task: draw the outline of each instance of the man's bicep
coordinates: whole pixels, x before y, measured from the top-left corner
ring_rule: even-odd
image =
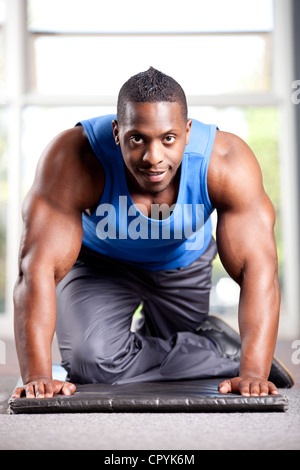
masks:
[[[62,279],[72,267],[78,255],[81,246],[83,230],[80,211],[72,209],[68,211],[64,211],[52,204],[50,200],[30,192],[26,198],[23,205],[23,219],[24,223],[20,249],[20,274],[26,273],[31,276],[44,269],[49,272],[53,271],[54,278],[58,281]]]
[[[276,248],[274,234],[275,214],[273,206],[264,189],[261,168],[254,154],[247,144],[235,136],[221,133],[215,155],[208,172],[210,196],[218,213],[217,240],[220,257],[225,268],[231,276],[239,283],[247,268],[263,270],[263,262],[270,266],[277,261]],[[226,151],[221,152],[219,146],[223,151],[225,146]]]
[[[251,269],[254,276],[256,268],[260,272],[263,266],[267,264],[277,267],[277,256],[274,232],[275,214],[273,206],[270,200],[263,191],[259,196],[248,205],[244,204],[242,207],[230,208],[219,212],[218,216],[217,233],[217,241],[220,258],[229,275],[240,284],[243,276],[247,269]]]

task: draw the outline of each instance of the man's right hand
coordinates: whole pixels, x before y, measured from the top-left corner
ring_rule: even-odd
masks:
[[[16,388],[11,397],[12,398],[19,398],[24,395],[27,398],[48,398],[52,397],[57,394],[68,395],[72,395],[75,393],[76,389],[75,385],[69,382],[64,382],[56,380],[49,379],[45,379],[41,378],[30,382],[20,387]]]

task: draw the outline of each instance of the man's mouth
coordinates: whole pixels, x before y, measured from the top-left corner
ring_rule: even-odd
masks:
[[[167,172],[167,170],[158,171],[154,171],[140,170],[143,175],[148,181],[153,182],[159,182],[164,179],[165,176]]]

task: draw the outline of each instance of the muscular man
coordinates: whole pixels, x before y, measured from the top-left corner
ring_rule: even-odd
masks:
[[[235,392],[246,396],[276,394],[278,386],[291,386],[293,381],[287,370],[273,357],[278,331],[280,292],[277,274],[277,256],[273,229],[275,220],[274,209],[263,187],[261,170],[250,148],[237,136],[221,131],[215,126],[188,119],[186,97],[180,85],[170,77],[152,68],[127,80],[119,93],[117,116],[104,116],[85,121],[55,138],[42,155],[33,185],[23,204],[24,229],[20,250],[19,275],[14,292],[16,344],[24,386],[15,390],[14,397],[48,397],[55,393],[74,394],[76,383],[121,383],[186,379],[217,376],[229,377],[218,386],[221,393]],[[218,251],[225,269],[240,286],[239,318],[240,336],[218,318],[208,316],[212,261]],[[56,329],[63,365],[68,373],[68,382],[52,380],[51,345]],[[132,329],[132,315],[143,302],[144,327],[137,331]],[[216,243],[212,237],[211,214],[216,209],[218,216]]]

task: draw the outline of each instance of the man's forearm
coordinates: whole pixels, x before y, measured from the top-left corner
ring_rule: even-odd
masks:
[[[38,378],[52,378],[52,365],[51,346],[55,329],[56,315],[56,299],[54,278],[49,275],[42,278],[36,276],[35,280],[24,275],[19,277],[14,292],[15,320],[15,335],[16,345],[23,382],[27,383]]]
[[[240,376],[256,376],[263,377],[267,379],[271,368],[277,337],[278,330],[280,303],[280,291],[277,273],[270,269],[266,272],[265,270],[245,273],[241,286],[241,292],[239,308],[239,322],[242,344],[242,348],[240,366]]]

